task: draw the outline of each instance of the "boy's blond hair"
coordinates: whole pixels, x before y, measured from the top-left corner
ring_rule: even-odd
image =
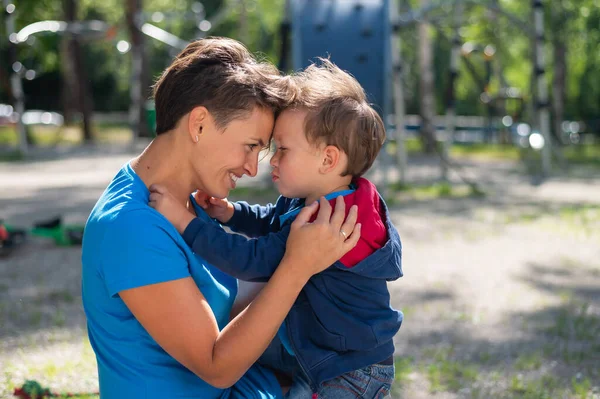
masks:
[[[371,167],[379,152],[385,140],[386,133],[383,121],[379,115],[368,102],[364,90],[357,80],[348,73],[343,71],[329,60],[320,58],[320,65],[313,64],[293,77],[298,86],[298,96],[293,103],[293,107],[306,109],[308,113],[304,122],[306,137],[310,143],[332,145],[337,147],[347,154],[348,160],[348,166],[342,176],[351,175],[355,177],[362,175]]]

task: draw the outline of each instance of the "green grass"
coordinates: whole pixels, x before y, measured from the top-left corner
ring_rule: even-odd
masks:
[[[472,158],[482,160],[516,160],[528,159],[531,161],[540,160],[540,155],[539,151],[525,150],[513,145],[476,143],[474,144],[453,144],[450,149],[450,156],[456,158]],[[600,144],[588,144],[584,145],[573,145],[562,148],[565,159],[569,164],[576,165],[591,165],[600,166]],[[405,146],[408,154],[417,154],[422,152],[422,146],[421,141],[417,138],[410,138],[405,140]],[[395,153],[396,149],[396,143],[392,140],[386,146],[387,150],[391,155]]]
[[[273,203],[279,195],[274,187],[266,186],[247,186],[245,187],[238,187],[230,191],[229,197],[232,201],[237,198],[244,200],[246,200],[249,198],[270,198]]]
[[[520,151],[517,147],[509,145],[489,144],[453,144],[450,149],[450,157],[474,157],[480,159],[507,159],[518,160],[520,157]],[[423,147],[420,139],[416,138],[409,138],[405,140],[405,147],[408,154],[417,154],[422,153]],[[391,155],[395,154],[396,148],[396,142],[393,140],[386,144],[388,153]],[[441,146],[441,141],[437,144]]]
[[[36,146],[51,146],[61,144],[79,144],[83,142],[83,136],[81,127],[77,125],[66,125],[61,127],[37,125],[28,127],[28,133],[31,140]],[[119,143],[123,143],[127,142],[131,139],[132,135],[131,131],[128,126],[115,124],[94,124],[92,128],[93,134],[96,141],[102,143],[112,142]],[[10,147],[18,145],[18,135],[16,129],[11,126],[0,126],[0,146]]]
[[[592,232],[597,231],[600,227],[600,205],[590,204],[584,204],[580,205],[562,205],[558,207],[552,207],[548,208],[517,210],[509,214],[504,214],[501,219],[505,224],[516,223],[531,223],[543,220],[547,221],[546,217],[552,217],[552,226],[556,227],[556,223],[558,222],[565,226],[571,227],[581,232]]]
[[[395,382],[400,383],[405,383],[408,379],[409,374],[413,372],[413,366],[414,360],[409,357],[403,357],[395,359],[394,365],[395,363]]]
[[[400,397],[402,387],[409,383],[409,375],[414,371],[413,367],[414,361],[411,357],[400,357],[395,359],[394,363],[395,367],[395,378],[392,387],[391,391],[392,397]]]
[[[587,378],[581,379],[581,380],[574,376],[571,381],[572,391],[576,398],[581,399],[586,399],[591,391],[591,381]]]
[[[514,398],[525,399],[553,399],[565,396],[565,389],[560,387],[560,383],[558,379],[552,376],[543,376],[542,378],[533,380],[526,380],[519,376],[513,376],[510,382],[509,392],[513,395]]]
[[[415,138],[409,138],[404,141],[407,154],[416,154],[422,152],[422,145],[420,140]],[[392,140],[387,141],[385,147],[389,155],[394,155],[396,151],[397,147],[396,141],[392,139]]]
[[[600,205],[584,204],[586,205],[568,206],[564,206],[560,208],[558,213],[560,220],[568,223],[568,224],[577,226],[582,229],[593,228],[593,229],[600,228]]]
[[[450,157],[465,157],[478,159],[501,160],[519,160],[521,156],[521,150],[517,147],[509,145],[491,144],[472,144],[468,145],[453,145],[450,150]]]
[[[556,360],[560,363],[568,365],[565,359],[556,359],[556,344],[554,340],[549,351],[540,350],[532,352],[516,351],[521,354],[508,364],[504,355],[494,355],[484,351],[472,356],[463,357],[455,345],[441,348],[425,348],[420,351],[420,360],[416,361],[412,358],[396,358],[396,377],[392,392],[392,397],[404,397],[402,388],[410,390],[411,379],[407,378],[411,374],[415,374],[414,379],[425,378],[429,381],[429,391],[434,395],[444,392],[466,394],[471,398],[485,398],[498,397],[516,399],[552,399],[556,398],[583,399],[589,398],[598,386],[592,383],[596,374],[593,370],[585,370],[582,364],[569,364],[579,370],[575,376],[568,374],[557,375],[554,370],[544,371],[546,365]],[[589,328],[589,324],[581,324],[579,334],[585,329]],[[569,324],[572,334],[577,334],[578,329]],[[578,316],[574,315],[570,323],[576,323]],[[588,312],[580,309],[579,313]],[[556,323],[565,323],[563,320]]]
[[[484,196],[486,194],[476,188],[465,185],[453,185],[446,182],[440,182],[436,183],[423,185],[417,185],[402,183],[395,183],[391,185],[391,189],[397,193],[401,199],[426,200],[440,198],[455,198],[478,197]],[[396,198],[391,201],[399,200]]]
[[[12,151],[4,152],[0,152],[0,162],[11,162],[20,161],[24,159],[25,158],[23,154],[20,151],[16,150],[10,150]]]
[[[547,328],[545,332],[554,336],[564,341],[580,341],[591,342],[600,338],[600,317],[593,314],[590,310],[590,304],[586,302],[579,302],[573,301],[566,306],[560,309],[554,320],[554,324]]]
[[[429,361],[420,365],[421,370],[426,376],[429,381],[431,392],[443,392],[445,391],[456,392],[462,388],[471,386],[477,379],[479,374],[476,365],[470,362],[465,362],[454,359],[454,347],[448,347],[440,349],[425,349],[423,352],[425,358],[430,359]]]
[[[527,371],[536,370],[540,368],[543,362],[543,355],[540,353],[526,353],[528,354],[523,354],[519,356],[516,360],[514,364],[514,369],[521,371]]]
[[[600,166],[600,144],[590,144],[586,145],[569,146],[564,149],[564,155],[567,161],[572,164],[579,165],[589,165]]]
[[[427,376],[430,383],[430,388],[432,392],[442,392],[446,391],[455,392],[466,386],[470,386],[477,380],[478,374],[477,368],[473,365],[466,364],[449,360],[441,360],[431,364],[426,367]]]

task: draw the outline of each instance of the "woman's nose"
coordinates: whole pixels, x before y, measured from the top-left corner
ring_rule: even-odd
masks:
[[[251,157],[247,162],[244,167],[245,167],[246,174],[251,177],[255,177],[257,175],[258,161],[258,156],[254,156],[256,157]]]

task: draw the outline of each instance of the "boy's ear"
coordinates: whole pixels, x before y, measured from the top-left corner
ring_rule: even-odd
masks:
[[[340,161],[340,157],[341,153],[340,149],[334,146],[330,145],[324,148],[322,152],[322,156],[323,160],[321,165],[319,169],[320,173],[325,174],[332,172],[336,169]]]

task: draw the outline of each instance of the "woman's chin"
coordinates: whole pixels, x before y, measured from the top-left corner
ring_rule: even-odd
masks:
[[[233,187],[227,186],[223,188],[222,192],[218,193],[220,194],[214,197],[218,198],[222,198],[220,199],[227,198],[231,190],[235,188],[235,186]]]
[[[222,199],[227,198],[230,192],[230,190],[228,187],[227,189],[220,191],[222,192],[214,193],[216,194],[212,196],[219,199]]]

